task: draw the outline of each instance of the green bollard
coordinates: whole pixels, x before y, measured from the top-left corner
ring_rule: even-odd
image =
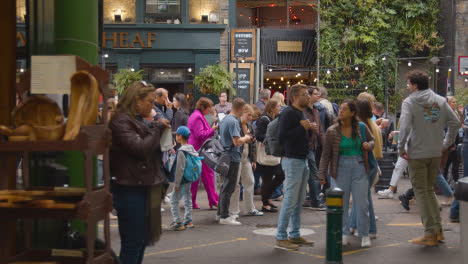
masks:
[[[343,196],[344,192],[338,188],[334,188],[326,190],[327,218],[326,259],[326,264],[342,264],[342,241],[343,211]]]

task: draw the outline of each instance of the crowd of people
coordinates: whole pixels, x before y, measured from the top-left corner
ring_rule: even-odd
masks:
[[[328,100],[326,88],[297,84],[290,87],[287,105],[282,94],[265,89],[260,90],[258,103],[250,105],[238,97],[230,103],[224,91],[219,96],[219,104],[215,105],[209,98],[200,97],[191,113],[185,94],[175,94],[171,103],[168,97],[168,91],[143,82],[136,82],[127,87],[118,103],[109,125],[112,132],[111,161],[112,191],[118,218],[121,246],[120,258],[123,263],[142,263],[145,247],[159,240],[161,230],[161,201],[169,197],[173,221],[168,227],[174,231],[194,227],[193,210],[201,207],[196,203],[199,181],[184,182],[184,170],[188,163],[188,155],[198,157],[198,151],[208,139],[218,140],[230,157],[229,171],[224,175],[217,174],[202,160],[200,177],[208,196],[209,208],[217,212],[213,214],[221,225],[241,225],[243,215],[261,216],[267,213],[278,213],[276,247],[294,251],[300,246],[313,246],[313,242],[300,235],[302,207],[312,207],[318,210],[325,209],[324,189],[337,187],[343,190],[343,245],[349,244],[351,235],[361,237],[361,247],[371,247],[371,239],[377,238],[377,225],[372,201],[371,188],[376,182],[379,174],[379,160],[383,158],[383,149],[396,143],[399,156],[389,189],[378,193],[391,198],[396,191],[397,182],[407,165],[425,231],[422,237],[412,240],[416,244],[437,245],[444,237],[440,221],[440,213],[433,186],[439,173],[442,187],[449,162],[459,164],[460,158],[453,154],[455,141],[463,119],[451,97],[447,99],[437,95],[428,87],[428,75],[420,70],[408,73],[408,88],[411,94],[403,103],[398,132],[382,106],[371,93],[363,92],[355,99],[346,99],[339,105]],[[280,158],[270,155],[265,152],[265,139],[274,120],[279,123],[277,133],[284,151]],[[169,129],[172,133],[170,150],[160,150],[167,140],[164,134]],[[261,193],[262,208],[258,210],[254,203],[254,195]],[[273,201],[277,191],[284,196],[281,207]],[[185,215],[180,217],[179,200],[183,199]],[[167,169],[171,155],[174,159],[175,168]],[[457,202],[453,201],[453,218],[457,217]],[[240,199],[241,195],[245,211],[241,212]],[[454,192],[447,192],[452,198]],[[350,209],[351,195],[353,201]]]

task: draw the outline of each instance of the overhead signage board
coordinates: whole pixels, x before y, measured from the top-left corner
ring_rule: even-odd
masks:
[[[277,51],[280,52],[302,52],[303,50],[303,45],[302,41],[277,41]]]
[[[236,57],[245,59],[246,60],[254,61],[256,56],[256,47],[255,49],[256,42],[255,29],[235,29],[231,31],[231,57],[234,61]]]

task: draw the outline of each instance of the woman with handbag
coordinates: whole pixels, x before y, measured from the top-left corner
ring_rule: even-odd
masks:
[[[368,151],[369,174],[368,172],[369,182],[368,198],[369,206],[369,236],[372,240],[376,238],[377,230],[375,214],[372,197],[371,190],[376,178],[379,168],[378,169],[377,159],[383,158],[382,147],[382,137],[381,130],[375,122],[371,120],[373,115],[372,110],[372,106],[369,100],[362,99],[358,99],[356,103],[358,114],[358,119],[366,125],[371,130],[375,140],[375,145],[373,151]],[[356,208],[354,204],[353,204],[350,216],[351,219],[350,230],[352,234],[355,230],[357,225]],[[362,138],[365,140],[365,137]]]
[[[282,158],[266,155],[264,145],[262,142],[264,141],[268,124],[274,119],[278,117],[280,113],[281,106],[279,102],[275,100],[269,100],[266,105],[264,114],[257,120],[255,133],[257,141],[257,169],[260,173],[262,177],[262,183],[261,190],[263,207],[262,208],[262,212],[277,212],[277,206],[273,204],[271,197],[272,193],[283,183],[285,176],[280,164]]]
[[[187,123],[187,127],[190,129],[191,135],[187,143],[191,145],[198,151],[204,142],[210,138],[215,134],[215,130],[219,128],[216,122],[211,128],[204,116],[205,115],[209,114],[213,106],[211,99],[202,96],[197,102],[194,112],[190,116]],[[214,209],[217,207],[219,198],[214,185],[214,171],[210,168],[202,160],[202,168],[201,179],[208,196],[210,209]],[[200,180],[192,183],[191,188],[193,209],[197,209],[201,208],[196,204],[196,198]]]
[[[346,100],[340,105],[337,123],[327,129],[326,136],[326,141],[324,146],[319,169],[319,179],[323,185],[327,176],[327,173],[331,175],[330,182],[332,188],[337,187],[344,191],[343,202],[343,237],[342,241],[343,245],[349,244],[350,226],[350,219],[348,215],[350,195],[352,194],[353,198],[353,202],[356,206],[357,224],[358,235],[362,238],[361,247],[370,247],[371,243],[368,235],[369,231],[368,200],[368,187],[369,183],[368,174],[367,151],[371,151],[374,147],[374,139],[368,127],[358,121],[357,116],[357,108],[355,102],[351,100]],[[364,126],[365,135],[362,135],[360,127]]]
[[[170,127],[168,120],[162,119],[145,124],[144,118],[150,116],[156,94],[153,85],[138,81],[126,88],[124,93],[109,124],[112,135],[112,144],[110,150],[110,173],[116,179],[112,183],[113,204],[118,216],[119,231],[121,238],[120,262],[127,264],[137,264],[142,263],[146,246],[152,245],[159,240],[161,232],[161,215],[160,210],[164,189],[163,185],[164,179],[160,169],[161,163],[160,138],[163,130]]]

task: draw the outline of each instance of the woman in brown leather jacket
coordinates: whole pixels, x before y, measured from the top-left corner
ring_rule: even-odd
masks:
[[[169,126],[169,121],[163,119],[159,122],[144,123],[144,118],[149,116],[154,105],[155,93],[155,87],[140,80],[131,84],[125,91],[118,105],[109,127],[112,132],[112,144],[110,150],[110,162],[111,174],[114,179],[112,188],[114,207],[117,211],[119,228],[121,239],[120,262],[126,264],[130,263],[137,264],[142,263],[145,247],[153,244],[159,239],[161,231],[161,217],[160,213],[161,199],[164,190],[163,185],[164,179],[160,169],[161,164],[160,137],[164,128]]]

